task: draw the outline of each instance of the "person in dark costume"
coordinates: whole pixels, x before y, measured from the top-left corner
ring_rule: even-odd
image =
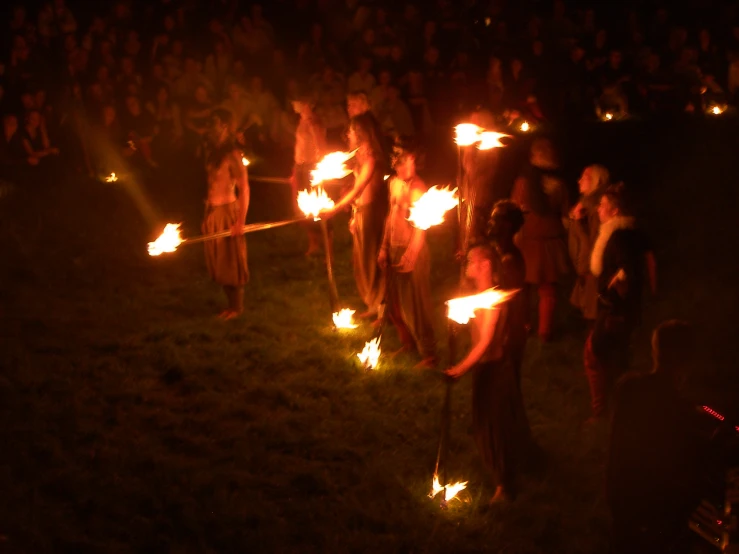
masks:
[[[516,244],[520,248],[526,263],[526,282],[529,288],[536,288],[539,300],[538,309],[538,337],[544,342],[551,340],[556,299],[556,285],[569,270],[569,263],[565,235],[564,221],[568,219],[568,200],[566,188],[558,173],[558,165],[551,143],[545,139],[538,139],[532,144],[530,162],[515,183],[511,199],[521,207],[525,217],[524,225],[516,238]],[[525,295],[529,298],[529,290]]]
[[[647,375],[629,374],[620,381],[615,394],[607,469],[607,499],[613,521],[613,544],[615,554],[692,553],[687,539],[689,516],[700,500],[701,461],[707,449],[698,431],[696,412],[680,391],[694,360],[694,334],[690,325],[682,321],[670,320],[659,325],[652,335],[653,371]]]
[[[591,324],[595,320],[597,308],[597,281],[590,269],[590,262],[593,245],[597,239],[600,222],[597,211],[601,196],[609,183],[609,172],[605,167],[598,165],[591,165],[584,169],[579,182],[579,188],[581,196],[578,202],[570,211],[570,219],[568,231],[568,242],[570,257],[577,275],[577,279],[569,300],[573,306],[580,310],[584,319]]]
[[[629,216],[624,186],[620,183],[608,187],[601,198],[598,209],[600,229],[591,254],[591,272],[597,280],[598,302],[594,326],[586,342],[584,354],[584,365],[591,392],[592,421],[605,417],[608,397],[615,381],[628,367],[630,340],[634,328],[640,320],[642,308],[642,293],[645,275],[645,262],[649,248],[644,234],[637,228],[635,218]]]
[[[473,431],[480,455],[492,474],[496,487],[491,503],[505,502],[513,496],[514,483],[517,472],[534,450],[533,442],[522,398],[517,366],[522,355],[525,332],[524,314],[520,302],[516,302],[515,297],[491,310],[477,310],[471,326],[473,346],[464,359],[445,372],[451,377],[457,378],[472,370],[474,375],[472,398]],[[474,285],[474,293],[482,292],[497,285],[502,288],[520,288],[524,282],[525,269],[522,256],[513,243],[513,236],[523,223],[523,214],[512,202],[499,202],[493,212],[491,230],[496,243],[492,246],[485,241],[470,248],[467,258],[466,275]]]

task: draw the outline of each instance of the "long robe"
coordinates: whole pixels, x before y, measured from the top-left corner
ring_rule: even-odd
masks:
[[[568,231],[568,244],[570,256],[576,272],[577,278],[570,299],[571,304],[581,310],[585,319],[592,320],[596,319],[598,294],[597,285],[597,280],[593,275],[590,269],[590,259],[593,245],[597,237],[600,224],[597,207],[603,191],[596,191],[580,199],[585,211],[584,218],[571,221]]]
[[[515,352],[518,333],[516,307],[504,302],[499,308],[499,314],[491,344],[474,368],[472,399],[473,432],[481,457],[491,472],[496,483],[511,491],[517,467],[524,463],[528,454],[533,451],[533,440],[524,406],[516,368]],[[497,267],[511,266],[515,264],[497,264],[494,253],[490,252],[491,259]],[[502,284],[510,281],[507,275],[498,279]],[[519,273],[524,274],[521,266]]]
[[[369,190],[365,190],[353,208],[354,227],[353,238],[353,259],[354,275],[358,291],[369,312],[376,313],[385,296],[385,275],[378,265],[377,260],[382,243],[385,221],[388,210],[388,196],[387,187],[381,167],[376,166],[367,186]]]
[[[206,264],[210,277],[217,283],[223,286],[244,286],[249,280],[249,273],[247,261],[246,237],[230,237],[230,236],[204,242]],[[202,229],[204,234],[210,234],[229,230],[237,221],[239,214],[238,202],[234,202],[229,204],[207,207]]]

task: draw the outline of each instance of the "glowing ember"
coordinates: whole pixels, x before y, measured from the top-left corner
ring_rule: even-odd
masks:
[[[250,161],[245,157],[242,157],[242,165],[246,167],[250,165]]]
[[[486,150],[505,146],[499,140],[504,137],[510,136],[505,134],[489,131],[487,131],[480,134],[480,142],[478,146],[479,150]]]
[[[434,475],[432,485],[432,491],[428,497],[432,498],[436,497],[441,491],[445,491],[444,496],[445,501],[449,501],[457,496],[457,494],[466,488],[468,482],[457,482],[457,483],[445,486],[441,486],[439,480],[438,475]]]
[[[167,224],[162,234],[153,242],[148,242],[148,253],[152,256],[158,256],[164,253],[169,253],[174,252],[183,241],[180,235],[180,224]]]
[[[530,129],[530,125],[527,121],[523,121],[520,126],[519,128],[521,132],[528,132]]]
[[[299,192],[297,200],[300,209],[306,216],[313,217],[315,221],[320,219],[319,215],[321,211],[327,210],[334,207],[334,202],[321,187],[309,191],[305,190]]]
[[[353,323],[353,315],[356,311],[346,308],[342,309],[338,312],[333,313],[333,320],[334,324],[337,329],[352,329],[357,328],[357,325]]]
[[[455,137],[455,143],[460,146],[469,146],[479,141],[481,133],[485,130],[474,124],[464,123],[456,126],[455,129],[456,136]]]
[[[491,309],[500,304],[506,301],[518,291],[505,291],[498,289],[492,288],[478,294],[459,298],[452,299],[446,302],[448,306],[448,313],[447,317],[460,324],[467,324],[471,318],[475,318],[475,310],[480,309]]]
[[[458,205],[457,189],[450,190],[449,186],[442,188],[433,186],[415,202],[410,207],[410,214],[408,220],[417,228],[426,230],[433,226],[443,223],[444,219],[444,214]]]
[[[327,154],[322,160],[318,162],[315,169],[311,171],[311,185],[316,186],[325,181],[342,179],[351,173],[351,170],[346,167],[346,162],[354,156],[356,150],[348,153],[339,151]]]
[[[366,343],[362,352],[357,354],[357,356],[365,369],[375,369],[378,364],[381,352],[380,345],[380,337],[378,337]]]
[[[387,181],[389,179],[390,175],[384,175],[383,180]]]
[[[119,179],[118,178],[115,173],[116,172],[112,172],[109,176],[105,178],[105,181],[109,183],[115,182]]]
[[[603,115],[603,119],[606,121],[609,121],[613,119],[613,115],[611,112],[607,112]]]

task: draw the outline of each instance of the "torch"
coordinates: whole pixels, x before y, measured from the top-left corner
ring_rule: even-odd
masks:
[[[188,238],[181,238],[180,224],[168,223],[160,236],[154,241],[148,243],[148,252],[150,256],[159,256],[164,253],[171,253],[176,251],[178,247],[184,244],[194,244],[226,237],[231,236],[230,230]],[[242,229],[241,233],[246,234],[279,227],[302,221],[301,219],[295,219],[276,222],[260,223],[245,225]]]

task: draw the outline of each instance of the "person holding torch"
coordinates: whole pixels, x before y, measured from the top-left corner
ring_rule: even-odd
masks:
[[[203,234],[211,234],[227,230],[231,230],[231,236],[205,242],[205,255],[207,269],[212,279],[223,287],[228,303],[227,308],[218,316],[226,320],[239,316],[243,311],[243,296],[244,286],[249,280],[247,261],[246,241],[242,234],[249,206],[250,193],[246,169],[242,162],[242,153],[235,147],[229,130],[232,117],[231,113],[224,109],[215,109],[211,117],[211,125],[208,137],[206,157],[206,166],[208,185],[205,216],[202,226]]]
[[[511,299],[490,309],[477,310],[471,328],[473,343],[471,350],[460,362],[445,372],[449,377],[458,378],[472,370],[474,375],[472,397],[473,432],[478,449],[496,484],[495,494],[490,501],[491,505],[511,499],[517,469],[534,450],[528,420],[523,403],[518,374],[526,337],[524,303],[515,301],[520,292]],[[467,255],[465,274],[474,286],[475,293],[481,293],[497,286],[504,290],[516,290],[523,287],[525,274],[523,257],[513,242],[513,238],[523,224],[523,214],[515,204],[509,201],[500,201],[496,205],[491,217],[488,239],[495,239],[492,245],[485,240],[472,246]]]
[[[354,174],[355,180],[353,187],[338,201],[332,209],[321,212],[321,217],[329,218],[351,205],[353,214],[349,224],[353,239],[353,255],[354,275],[358,291],[368,310],[357,317],[365,319],[376,317],[385,294],[385,277],[378,264],[378,257],[382,243],[385,222],[388,211],[388,193],[387,184],[384,178],[386,165],[380,140],[376,133],[370,113],[365,113],[351,119],[348,134],[350,149],[356,150]]]
[[[386,304],[390,319],[396,327],[403,343],[403,350],[417,350],[422,360],[416,368],[433,368],[436,364],[436,343],[432,321],[432,311],[430,288],[430,256],[424,230],[413,226],[408,220],[411,205],[422,197],[429,189],[417,173],[418,166],[422,163],[421,150],[414,140],[406,138],[397,142],[393,163],[397,176],[391,179],[389,185],[390,207],[377,264],[386,272]]]

